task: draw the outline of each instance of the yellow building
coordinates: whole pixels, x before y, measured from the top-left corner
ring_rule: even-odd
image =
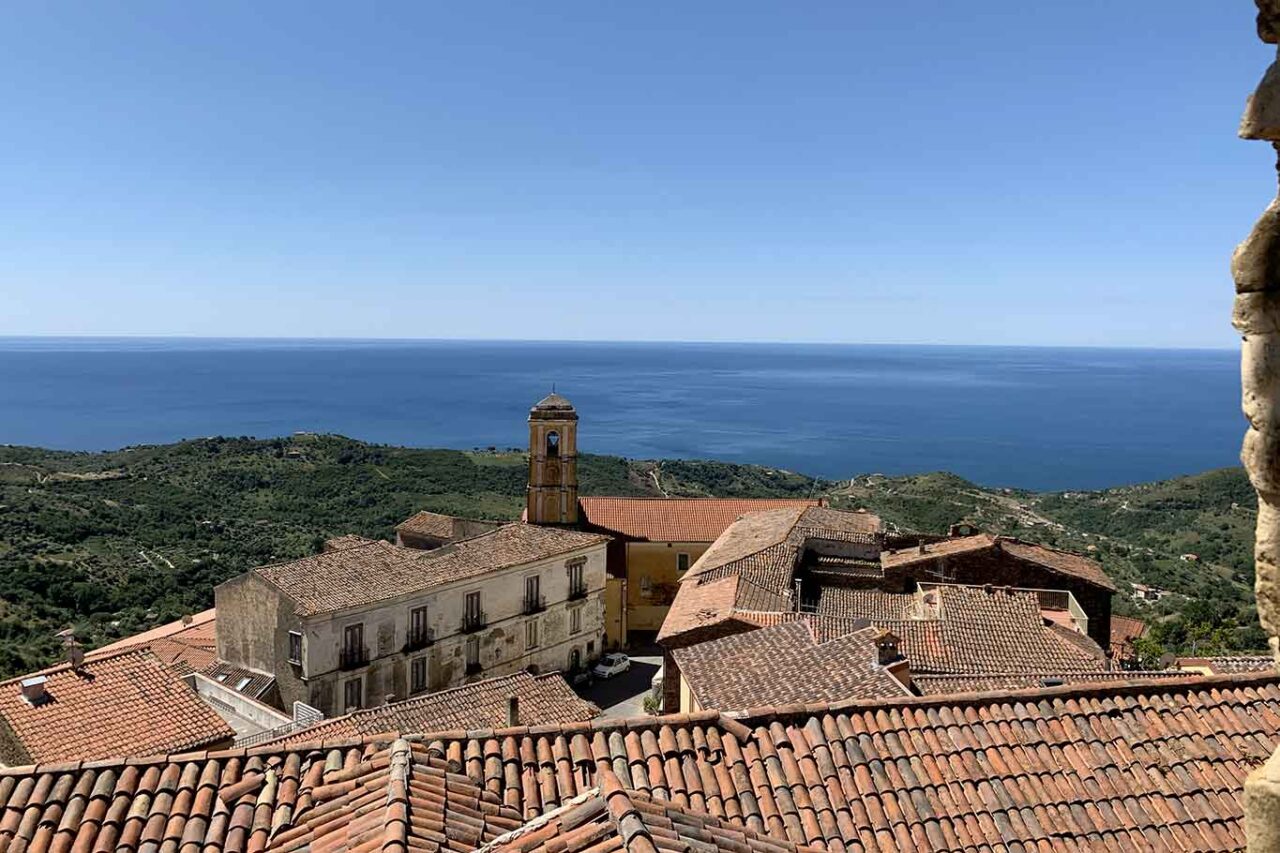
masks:
[[[682,576],[725,529],[744,513],[787,507],[820,505],[819,500],[769,499],[579,497],[577,467],[578,413],[567,399],[554,392],[532,407],[529,417],[529,468],[525,520],[538,525],[566,525],[610,535],[613,539],[608,548],[606,606],[607,643],[616,648],[635,640],[650,641],[661,627]]]

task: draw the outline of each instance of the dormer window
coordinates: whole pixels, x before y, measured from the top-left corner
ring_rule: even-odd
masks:
[[[555,431],[549,431],[546,437],[546,455],[549,457],[559,457],[559,434]]]

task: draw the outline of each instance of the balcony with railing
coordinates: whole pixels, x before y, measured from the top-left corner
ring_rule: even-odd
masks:
[[[348,646],[340,649],[339,660],[339,668],[343,670],[350,670],[366,665],[369,661],[369,653],[367,648],[362,646]]]
[[[482,610],[466,612],[461,620],[460,631],[465,634],[477,632],[483,629],[487,626],[487,620],[485,612]]]
[[[571,584],[569,590],[567,600],[572,601],[584,599],[587,597],[588,591],[587,585],[584,583]]]
[[[423,649],[428,647],[434,643],[434,631],[430,628],[421,628],[416,630],[411,630],[407,638],[403,650],[406,652],[411,652]]]
[[[545,596],[540,595],[526,594],[523,599],[522,608],[523,615],[530,615],[540,613],[546,610],[546,601]]]

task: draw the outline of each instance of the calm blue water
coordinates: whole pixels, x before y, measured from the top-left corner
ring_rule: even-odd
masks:
[[[984,484],[1046,489],[1091,488],[1156,479],[1234,464],[1244,426],[1239,410],[1238,357],[1234,352],[889,346],[316,341],[0,339],[0,442],[70,449],[105,449],[217,434],[268,437],[304,430],[334,432],[369,441],[427,447],[524,446],[527,409],[555,384],[581,412],[580,443],[585,451],[640,457],[709,458],[766,464],[823,476],[949,470]]]

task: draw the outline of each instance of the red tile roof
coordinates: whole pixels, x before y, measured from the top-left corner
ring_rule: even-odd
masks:
[[[880,542],[880,520],[873,514],[794,505],[746,514],[737,520],[704,552],[681,581],[675,599],[658,634],[658,642],[667,642],[694,627],[700,627],[731,616],[734,610],[793,610],[793,575],[808,541],[815,539],[855,542],[871,546]],[[722,583],[728,577],[736,579],[734,584]]]
[[[92,661],[121,650],[148,650],[178,675],[184,676],[194,672],[199,672],[251,698],[260,698],[274,685],[274,676],[269,674],[230,665],[216,658],[216,610],[211,608],[200,613],[118,641],[87,653],[86,659]]]
[[[1037,564],[1060,574],[1080,579],[1113,592],[1117,588],[1097,562],[1085,557],[1045,546],[985,533],[972,536],[952,538],[908,548],[884,552],[881,556],[882,565],[887,568],[904,566],[933,561],[945,557],[999,549],[1016,558]]]
[[[254,569],[256,574],[281,590],[294,602],[299,615],[314,615],[369,604],[416,590],[421,590],[605,544],[609,538],[597,534],[523,524],[508,524],[487,533],[427,551],[397,546],[383,541]]]
[[[323,721],[315,726],[290,733],[280,740],[287,743],[303,743],[332,738],[345,738],[389,732],[417,732],[486,726],[499,727],[506,724],[509,696],[517,697],[519,718],[526,725],[557,724],[589,720],[600,714],[600,708],[578,696],[558,672],[534,676],[522,671],[511,675],[491,678]]]
[[[797,620],[677,649],[671,654],[701,707],[728,710],[783,704],[900,696],[908,693],[904,685],[878,664],[874,639],[881,631],[871,626],[820,643],[806,622]]]
[[[1271,674],[1164,680],[1159,683],[1057,687],[993,695],[884,699],[863,702],[757,709],[734,720],[717,712],[501,730],[442,732],[392,741],[384,738],[86,763],[64,763],[0,771],[0,847],[33,851],[166,850],[210,853],[289,849],[310,843],[312,849],[475,849],[496,836],[514,843],[516,824],[569,808],[556,816],[572,832],[572,809],[611,787],[604,774],[613,773],[638,811],[642,799],[661,805],[676,830],[645,814],[626,822],[602,818],[600,853],[643,839],[642,822],[658,850],[744,851],[738,843],[705,822],[681,840],[689,816],[703,816],[786,847],[805,844],[831,851],[1004,850],[1235,850],[1243,840],[1241,790],[1245,776],[1267,758],[1280,740],[1280,679]]]
[[[913,683],[923,695],[941,696],[977,692],[1004,692],[1065,684],[1078,685],[1113,684],[1146,682],[1154,680],[1185,679],[1188,674],[1177,670],[1142,671],[1136,670],[1115,670],[1111,671],[1041,673],[1021,674],[926,674],[913,676]]]
[[[22,697],[19,678],[0,683],[0,716],[15,735],[24,755],[17,760],[45,762],[99,758],[112,755],[172,752],[232,740],[235,732],[189,688],[174,672],[147,650],[127,650],[87,660],[78,672],[66,664],[37,673],[47,678],[44,700],[32,704]]]
[[[398,738],[385,750],[356,762],[347,761],[330,773],[327,764],[313,764],[309,776],[320,783],[305,793],[295,790],[298,819],[291,824],[263,823],[251,799],[268,785],[276,785],[272,769],[250,781],[251,788],[239,796],[246,819],[253,818],[248,827],[230,826],[226,840],[231,841],[231,829],[247,834],[247,849],[259,848],[265,842],[267,851],[382,851],[386,853],[405,853],[410,849],[440,850],[445,849],[471,850],[493,842],[520,826],[519,815],[468,779],[452,774],[440,759],[432,760],[424,749]],[[225,789],[219,793],[224,809],[213,816],[226,822],[226,809],[236,802]]]
[[[1145,634],[1148,628],[1147,624],[1143,620],[1132,617],[1112,614],[1110,626],[1110,640],[1109,645],[1113,656],[1123,655],[1131,651],[1133,642]]]
[[[599,768],[598,787],[494,842],[485,853],[576,853],[580,851],[622,850],[628,853],[646,853],[726,850],[738,853],[796,853],[818,849],[782,841],[733,824],[727,820],[691,810],[625,787],[615,772],[606,765]]]
[[[100,647],[88,653],[91,656],[144,646],[156,639],[170,637],[176,634],[185,634],[189,636],[206,636],[213,639],[216,614],[215,607],[195,614],[113,642]]]
[[[663,498],[581,497],[579,501],[582,518],[592,526],[638,540],[679,542],[714,542],[736,519],[745,514],[764,510],[815,507],[821,505],[819,500],[784,499]]]
[[[1203,669],[1212,674],[1227,674],[1261,672],[1276,672],[1276,660],[1269,655],[1236,655],[1232,656],[1187,657],[1177,659],[1177,666],[1186,669]]]

